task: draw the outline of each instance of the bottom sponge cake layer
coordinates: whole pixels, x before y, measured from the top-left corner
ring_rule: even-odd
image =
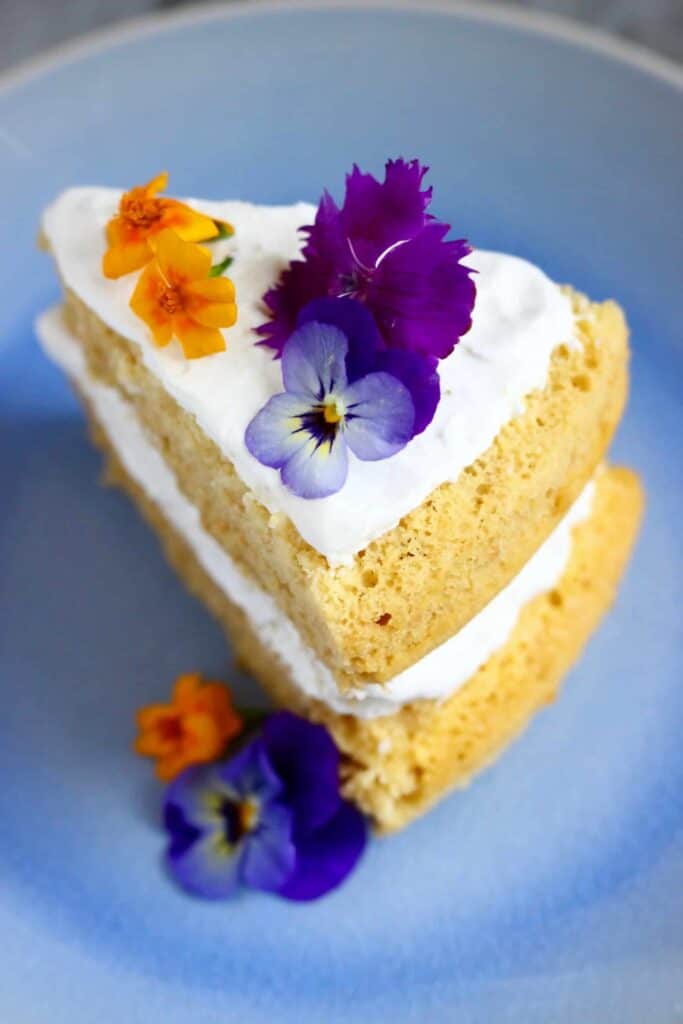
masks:
[[[167,557],[188,588],[199,597],[225,628],[230,644],[244,666],[255,676],[274,701],[327,726],[344,755],[345,791],[373,820],[380,832],[396,831],[429,808],[451,788],[464,786],[520,733],[537,710],[554,699],[563,676],[577,658],[590,635],[611,604],[639,525],[643,496],[637,476],[625,469],[611,468],[598,475],[590,518],[574,528],[570,560],[556,588],[526,604],[508,641],[461,688],[445,701],[426,700],[407,705],[392,715],[371,719],[340,715],[302,692],[277,654],[260,640],[243,611],[220,590],[199,563],[194,553],[136,481],[125,471],[95,418],[91,415],[92,436],[106,454],[109,479],[125,490],[160,537]]]
[[[82,392],[95,439],[106,454],[110,476],[129,493],[159,535],[169,559],[191,590],[203,600],[225,628],[239,657],[276,701],[328,726],[344,755],[345,790],[384,832],[400,828],[455,786],[464,785],[518,734],[536,710],[553,697],[561,680],[611,601],[638,526],[643,497],[636,477],[627,470],[601,470],[596,475],[578,516],[575,510],[566,516],[564,557],[553,573],[518,602],[505,633],[494,628],[493,640],[468,669],[453,663],[453,686],[448,685],[451,659],[445,660],[444,699],[414,699],[387,714],[384,700],[379,717],[363,718],[363,709],[352,703],[353,714],[332,710],[337,706],[326,691],[309,697],[301,685],[301,666],[287,658],[282,639],[269,642],[267,618],[257,628],[244,610],[244,577],[225,582],[216,571],[216,560],[224,556],[217,546],[207,552],[197,510],[182,496],[160,454],[147,442],[128,404],[112,389],[92,383],[77,345],[64,339],[57,357]],[[429,655],[419,665],[421,673],[432,679]],[[460,640],[454,636],[446,648]]]

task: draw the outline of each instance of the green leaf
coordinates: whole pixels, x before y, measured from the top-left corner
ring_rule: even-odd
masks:
[[[221,276],[228,268],[232,263],[234,259],[230,256],[226,256],[225,259],[211,267],[208,276],[212,278]]]
[[[208,241],[214,242],[231,237],[234,233],[233,228],[228,224],[226,222],[214,220],[214,223],[219,233]]]

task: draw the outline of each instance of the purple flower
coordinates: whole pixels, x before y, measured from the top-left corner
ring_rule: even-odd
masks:
[[[257,329],[265,344],[280,354],[296,325],[299,312],[313,299],[325,296],[353,298],[364,304],[373,315],[386,346],[439,358],[445,358],[470,327],[475,295],[472,271],[460,262],[471,250],[465,241],[445,241],[450,226],[437,221],[427,212],[432,189],[421,190],[427,168],[414,161],[395,160],[387,162],[383,183],[356,168],[347,176],[345,201],[340,210],[327,192],[323,195],[313,225],[303,229],[307,236],[302,260],[293,261],[275,286],[263,297],[272,319]]]
[[[313,321],[339,327],[347,337],[349,348],[346,359],[347,380],[352,383],[370,372],[381,371],[394,375],[410,391],[415,411],[412,435],[420,434],[432,420],[440,398],[440,382],[437,370],[438,360],[434,357],[411,352],[387,348],[372,317],[365,306],[352,299],[319,298],[310,302],[299,313],[296,326]]]
[[[266,719],[262,732],[227,763],[188,769],[168,788],[164,809],[165,825],[170,837],[166,860],[173,876],[187,891],[211,899],[229,898],[242,886],[274,892],[290,900],[309,900],[320,897],[341,883],[355,866],[366,844],[366,827],[362,815],[339,794],[339,754],[326,729],[286,712],[280,712]]]
[[[280,470],[282,481],[291,491],[303,498],[322,498],[340,490],[348,473],[348,448],[362,461],[385,459],[402,449],[415,433],[416,407],[409,386],[402,382],[401,368],[374,369],[385,354],[378,351],[376,325],[358,303],[338,300],[333,309],[310,308],[283,348],[282,365],[284,392],[273,396],[249,423],[245,437],[247,448],[263,464]],[[424,417],[424,401],[418,412]],[[305,319],[309,313],[317,319]]]

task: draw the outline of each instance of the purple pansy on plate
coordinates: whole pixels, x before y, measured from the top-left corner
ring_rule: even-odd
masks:
[[[427,212],[433,190],[421,188],[427,169],[417,161],[388,160],[383,183],[355,167],[347,177],[345,198],[341,209],[325,191],[313,225],[302,229],[307,236],[301,259],[293,261],[263,298],[272,318],[257,329],[262,343],[283,359],[284,393],[274,396],[248,425],[246,446],[261,463],[280,470],[283,484],[300,497],[321,499],[341,489],[348,475],[349,451],[362,460],[386,458],[396,453],[431,423],[440,398],[438,360],[447,357],[470,326],[475,294],[472,270],[461,262],[471,251],[465,240],[447,240],[450,228]]]
[[[280,712],[267,717],[260,732],[227,762],[189,768],[167,790],[164,806],[164,823],[169,836],[166,861],[172,875],[186,891],[210,899],[230,898],[243,886],[271,892],[291,900],[306,901],[318,898],[340,884],[354,868],[365,847],[367,836],[366,821],[356,808],[341,797],[339,786],[339,752],[325,728],[287,712]]]

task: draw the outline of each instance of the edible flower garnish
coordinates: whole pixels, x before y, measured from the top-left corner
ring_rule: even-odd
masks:
[[[156,759],[155,772],[162,781],[170,781],[190,766],[214,760],[223,755],[229,742],[241,732],[243,723],[241,718],[234,709],[229,691],[222,683],[204,682],[198,673],[181,675],[176,681],[170,704],[155,704],[141,708],[137,715],[138,735],[134,744],[137,754]]]
[[[386,346],[444,359],[470,327],[475,294],[472,271],[460,262],[472,251],[464,240],[445,240],[450,228],[427,213],[433,190],[421,188],[427,168],[415,160],[409,162],[400,159],[387,161],[383,183],[355,167],[347,177],[344,203],[340,209],[328,192],[323,193],[314,224],[303,229],[307,237],[301,260],[292,261],[275,287],[263,296],[272,318],[258,329],[264,343],[281,355],[302,308],[315,298],[324,296],[349,297],[365,305],[373,316]]]
[[[280,470],[282,481],[292,492],[304,498],[323,498],[341,489],[347,477],[349,448],[361,461],[383,460],[401,450],[415,433],[416,410],[422,416],[424,404],[420,389],[416,388],[417,403],[401,377],[403,356],[411,360],[412,353],[379,353],[375,323],[364,308],[353,300],[330,299],[315,301],[301,311],[299,325],[283,347],[282,360],[284,392],[274,395],[249,423],[245,437],[247,448],[262,464]],[[414,379],[429,388],[420,375]],[[395,354],[397,366],[394,370],[391,358]]]
[[[155,344],[161,347],[177,337],[188,360],[225,350],[225,340],[219,328],[233,326],[237,317],[234,286],[228,277],[212,276],[212,257],[207,248],[182,240],[171,228],[160,233],[156,240],[154,257],[142,272],[130,301],[131,308],[150,328]]]
[[[156,239],[165,229],[172,228],[184,241],[197,242],[232,234],[232,229],[229,225],[218,222],[177,200],[156,195],[167,188],[168,175],[165,171],[144,185],[135,187],[122,195],[117,214],[107,223],[106,232],[108,248],[103,257],[102,268],[104,275],[109,278],[116,278],[140,269],[150,261],[153,255]]]
[[[362,815],[339,793],[339,754],[326,729],[286,712],[280,712],[266,718],[261,732],[226,763],[189,769],[170,786],[165,797],[164,820],[169,837],[166,860],[171,874],[186,890],[204,898],[217,899],[233,896],[241,886],[273,892],[287,899],[301,901],[316,899],[340,884],[355,866],[366,844],[366,827]]]

